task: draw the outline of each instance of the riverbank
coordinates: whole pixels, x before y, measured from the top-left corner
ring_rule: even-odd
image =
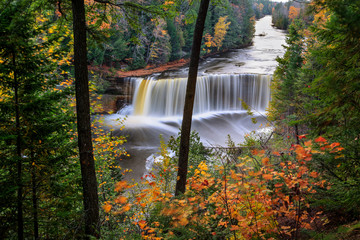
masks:
[[[190,58],[185,59],[181,59],[174,61],[158,65],[149,65],[144,68],[133,70],[127,70],[112,68],[108,66],[103,65],[99,66],[91,65],[88,66],[89,70],[94,72],[99,73],[103,76],[108,77],[118,78],[133,77],[145,77],[153,74],[166,72],[167,71],[171,71],[178,70],[183,67],[185,67],[190,63]],[[209,58],[216,56],[220,57],[225,56],[230,53],[235,51],[244,49],[253,45],[253,41],[249,44],[245,44],[235,49],[225,49],[221,51],[214,52],[201,56],[200,57],[200,63]]]
[[[140,69],[133,70],[127,71],[114,69],[107,66],[95,66],[91,65],[89,66],[89,70],[95,72],[104,74],[107,76],[115,77],[119,78],[132,77],[141,77],[148,76],[152,74],[159,73],[166,71],[172,70],[176,70],[184,66],[189,63],[190,59],[182,59],[166,63],[159,66],[154,66],[150,65]]]

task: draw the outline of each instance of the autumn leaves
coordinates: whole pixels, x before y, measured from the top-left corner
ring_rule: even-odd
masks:
[[[189,239],[214,239],[218,238],[241,239],[270,239],[277,236],[290,236],[294,237],[299,234],[300,229],[312,229],[315,224],[321,224],[326,221],[319,210],[310,209],[309,202],[318,189],[330,188],[329,184],[321,178],[319,173],[312,169],[312,159],[318,155],[340,156],[343,149],[336,143],[329,143],[324,138],[320,137],[313,141],[309,140],[301,145],[294,145],[287,149],[282,149],[281,152],[260,150],[251,150],[247,156],[243,156],[234,163],[224,163],[219,155],[209,162],[201,161],[188,179],[186,193],[181,198],[174,198],[173,194],[168,186],[170,177],[175,176],[176,168],[167,155],[166,149],[161,149],[164,160],[156,173],[150,173],[143,183],[131,185],[123,180],[117,183],[115,190],[121,194],[111,203],[106,203],[103,207],[105,211],[117,218],[123,219],[126,229],[123,236],[125,240],[130,233],[140,235],[145,239],[176,239],[176,235]],[[162,174],[166,172],[171,175]]]

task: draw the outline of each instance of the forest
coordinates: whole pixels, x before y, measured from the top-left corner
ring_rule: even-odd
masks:
[[[203,0],[199,1],[173,0],[117,0],[1,0],[0,6],[0,239],[260,239],[360,239],[360,0],[302,0],[283,2],[264,0]],[[242,143],[235,143],[229,135],[227,147],[220,149],[205,147],[196,131],[190,133],[198,63],[210,56],[253,45],[256,21],[271,14],[273,27],[286,32],[285,54],[276,58],[277,66],[271,81],[271,100],[265,114],[272,133],[266,135],[246,134]],[[161,160],[154,163],[153,169],[138,181],[126,181],[124,175],[131,170],[121,168],[120,160],[131,157],[125,146],[128,135],[114,135],[112,129],[106,128],[102,114],[107,107],[99,101],[108,84],[100,70],[126,72],[138,69],[153,68],[180,61],[188,62],[189,73],[182,127],[178,135],[159,142],[158,154]],[[255,111],[250,105],[240,99],[248,115],[252,117]],[[127,127],[125,119],[118,119],[119,129]]]

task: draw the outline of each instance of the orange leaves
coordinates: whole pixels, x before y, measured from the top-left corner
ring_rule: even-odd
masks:
[[[289,16],[288,16],[290,20],[292,20],[298,17],[300,13],[300,8],[297,8],[293,6],[290,6],[289,11]]]
[[[273,178],[274,177],[270,174],[262,174],[262,177],[266,180],[272,180]]]
[[[295,147],[296,157],[299,160],[303,160],[310,161],[312,157],[312,155],[309,151],[305,149],[301,146],[300,145],[296,145]]]
[[[336,142],[331,144],[330,145],[330,146],[332,149],[336,147],[340,146],[340,143]]]
[[[262,159],[262,161],[263,165],[267,166],[270,160],[268,157],[266,157]]]
[[[125,205],[116,213],[121,214],[127,212],[130,210],[132,205],[131,204],[127,204]]]
[[[119,192],[132,187],[133,186],[128,185],[127,181],[118,181],[120,182],[116,183],[115,187],[115,191]]]
[[[127,197],[121,196],[120,196],[115,199],[115,203],[120,204],[125,204],[127,201],[128,200]]]
[[[104,206],[103,207],[104,211],[107,213],[111,211],[112,207],[112,205],[111,204],[107,202],[107,204],[106,202]]]
[[[308,175],[313,178],[317,178],[319,175],[319,173],[312,171],[314,172],[312,172]]]
[[[188,180],[187,192],[180,198],[174,198],[168,188],[176,177],[174,168],[169,157],[164,157],[162,162],[157,166],[158,171],[151,174],[151,181],[143,182],[137,193],[135,188],[131,190],[132,197],[119,196],[114,201],[118,206],[103,206],[104,210],[118,207],[120,213],[128,217],[141,233],[144,239],[171,238],[172,233],[181,229],[197,234],[199,227],[210,234],[224,236],[230,232],[245,239],[251,239],[255,237],[265,238],[265,234],[279,232],[284,235],[291,235],[294,230],[294,225],[304,228],[311,227],[310,221],[313,216],[309,216],[307,197],[316,192],[316,187],[327,188],[326,182],[320,179],[320,173],[310,170],[309,164],[316,148],[326,146],[326,151],[337,150],[341,146],[337,143],[328,144],[325,139],[319,138],[315,141],[308,140],[302,145],[295,145],[289,149],[282,149],[282,154],[276,152],[252,150],[254,156],[241,158],[241,163],[233,166],[222,166],[210,165],[204,161],[197,166],[193,166],[195,172]],[[131,187],[127,182],[121,181],[115,185],[115,191],[122,191]],[[155,212],[167,220],[166,224],[158,218],[149,216]],[[166,145],[161,147],[162,155],[166,155]],[[157,219],[151,223],[149,219]],[[322,154],[322,150],[316,150]],[[287,226],[286,222],[292,222]]]

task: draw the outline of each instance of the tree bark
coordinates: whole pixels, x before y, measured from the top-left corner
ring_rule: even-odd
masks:
[[[17,134],[16,141],[16,145],[17,167],[17,183],[18,187],[17,192],[17,210],[18,230],[17,228],[18,235],[18,239],[20,240],[24,239],[24,230],[23,213],[23,209],[22,194],[23,190],[22,181],[22,163],[21,148],[22,150],[21,142],[20,119],[19,99],[18,92],[19,85],[17,77],[16,64],[16,59],[15,52],[13,52],[13,56],[14,78],[14,84],[15,106],[15,112],[16,136]]]
[[[72,0],[73,23],[74,39],[74,56],[75,76],[76,98],[77,127],[78,133],[78,145],[79,149],[81,170],[83,190],[83,199],[85,215],[85,235],[100,238],[99,211],[97,184],[94,161],[91,131],[89,92],[88,80],[87,57],[86,28],[84,0]]]
[[[34,239],[37,240],[39,239],[39,233],[38,214],[37,190],[36,173],[36,167],[34,157],[34,152],[35,151],[31,150],[31,160],[32,164],[31,168],[32,182],[32,194],[33,212],[33,223]]]
[[[201,0],[198,14],[194,31],[193,43],[192,48],[190,62],[186,92],[185,101],[182,124],[178,165],[178,172],[175,192],[175,196],[185,193],[186,182],[188,167],[188,160],[189,146],[191,127],[192,118],[194,101],[196,88],[196,84],[198,69],[200,53],[202,38],[205,22],[210,0]]]

